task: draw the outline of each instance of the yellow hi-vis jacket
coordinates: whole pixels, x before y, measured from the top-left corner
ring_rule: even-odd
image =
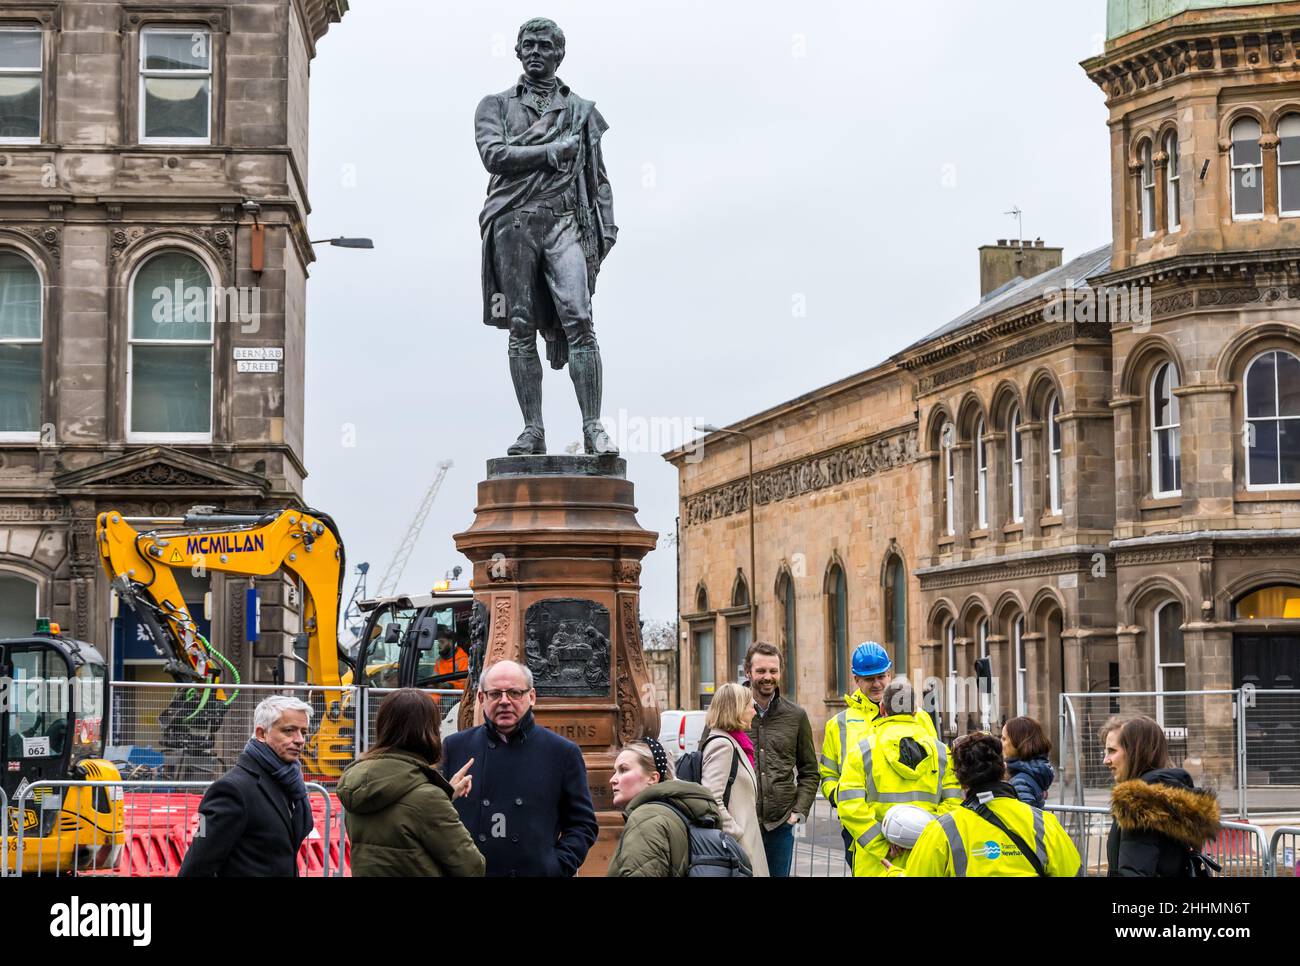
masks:
[[[888,809],[900,804],[915,805],[936,815],[961,805],[963,794],[955,776],[949,751],[933,734],[933,727],[928,715],[921,713],[875,717],[868,725],[862,739],[847,757],[838,788],[838,810],[840,821],[853,839],[854,877],[884,876],[888,871],[882,863],[889,850],[889,843],[881,829]],[[904,763],[902,748],[905,739],[912,739],[925,753],[925,758],[912,765]]]
[[[943,814],[923,831],[909,857],[906,867],[906,877],[1035,877],[1037,873],[1018,847],[1004,832],[969,808],[960,807]],[[990,799],[988,806],[1004,824],[1034,849],[1046,875],[1054,877],[1073,877],[1081,873],[1081,859],[1072,841],[1055,816],[1013,798],[1000,796]]]
[[[869,723],[878,715],[878,707],[859,691],[855,691],[845,696],[847,707],[826,722],[819,764],[822,793],[833,807],[837,807],[837,790],[847,751],[861,740]]]
[[[877,705],[858,690],[845,696],[847,708],[827,721],[819,763],[822,795],[836,807],[838,782],[848,753],[860,743],[866,726],[880,714]],[[937,739],[933,721],[928,714],[919,711],[917,717]]]

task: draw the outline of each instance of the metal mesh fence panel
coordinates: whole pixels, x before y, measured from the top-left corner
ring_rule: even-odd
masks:
[[[376,742],[378,713],[383,701],[397,689],[367,688],[365,700],[365,727],[362,734],[360,745],[362,751],[369,749]],[[443,739],[456,730],[456,707],[462,696],[462,691],[445,689],[420,689],[434,701],[442,718],[441,735]]]
[[[1224,810],[1239,810],[1238,725],[1236,714],[1238,691],[1201,691],[1197,692],[1127,692],[1062,695],[1061,768],[1059,796],[1076,804],[1106,804],[1114,779],[1104,761],[1104,739],[1101,732],[1108,719],[1115,714],[1136,713],[1156,719],[1164,728],[1172,765],[1189,771],[1197,785],[1215,791]]]
[[[1275,690],[1244,688],[1242,696],[1244,719],[1243,732],[1247,786],[1261,793],[1253,796],[1252,809],[1264,811],[1272,801],[1281,809],[1300,810],[1300,690]],[[1268,789],[1273,794],[1263,794]]]
[[[113,682],[111,686],[112,726],[106,751],[125,779],[180,781],[212,781],[231,768],[253,731],[253,712],[260,700],[275,694],[297,697],[311,706],[310,737],[302,759],[306,779],[333,785],[355,755],[354,689],[311,686],[243,685],[236,687],[198,685]]]

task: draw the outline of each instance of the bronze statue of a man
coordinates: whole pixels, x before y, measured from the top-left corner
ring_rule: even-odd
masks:
[[[536,338],[539,330],[545,339],[552,368],[569,367],[583,421],[584,448],[587,453],[617,453],[600,422],[602,386],[601,358],[593,329],[591,299],[599,266],[615,242],[617,229],[613,219],[612,194],[602,158],[600,140],[608,126],[592,102],[579,98],[555,74],[565,54],[565,35],[553,21],[537,18],[522,24],[515,49],[525,72],[511,88],[482,99],[476,113],[476,142],[484,165],[491,176],[480,222],[482,237],[482,275],[485,324],[509,329],[509,367],[526,427],[508,451],[511,456],[546,453],[541,401],[542,369]]]

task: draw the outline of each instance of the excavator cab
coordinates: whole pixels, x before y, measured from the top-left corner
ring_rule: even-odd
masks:
[[[473,603],[472,592],[451,591],[424,595],[401,596],[361,601],[358,606],[366,616],[356,665],[360,682],[374,688],[414,687],[447,689],[464,687],[468,665],[468,629]]]
[[[102,758],[106,712],[105,659],[93,645],[62,636],[57,625],[42,619],[31,637],[0,640],[0,784],[6,795],[9,842],[5,860],[10,871],[16,871],[17,836],[21,827],[24,840],[23,872],[61,872],[114,865],[125,838],[121,787],[85,788],[38,788],[18,807],[19,792],[35,782],[58,780],[119,781],[118,769]]]

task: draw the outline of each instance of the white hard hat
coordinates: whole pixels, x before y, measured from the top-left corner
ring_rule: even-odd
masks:
[[[910,849],[915,846],[916,842],[927,825],[936,819],[935,815],[915,805],[897,805],[888,810],[882,824],[883,835],[893,844],[905,849]]]

